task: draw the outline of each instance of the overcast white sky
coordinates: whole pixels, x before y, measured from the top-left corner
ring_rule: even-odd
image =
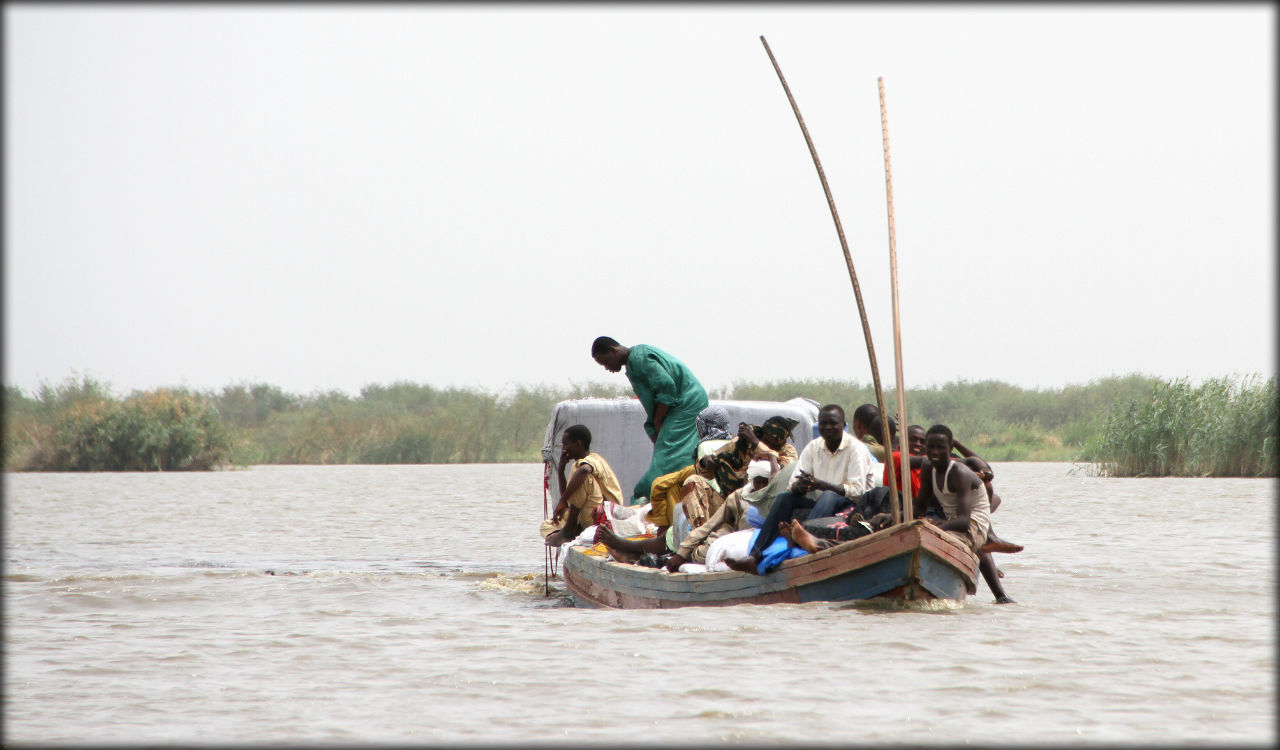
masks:
[[[298,393],[404,381],[503,390],[517,384],[623,383],[588,357],[596,335],[659,346],[686,361],[707,387],[786,378],[871,379],[862,330],[834,226],[806,145],[758,36],[768,38],[815,140],[854,257],[885,387],[894,384],[887,217],[877,77],[886,81],[907,387],[986,378],[1046,389],[1134,371],[1175,378],[1275,372],[1275,9],[1269,4],[1230,6],[619,5],[151,6],[5,4],[4,382],[27,389],[86,373],[122,392],[171,385],[210,389],[261,381]]]

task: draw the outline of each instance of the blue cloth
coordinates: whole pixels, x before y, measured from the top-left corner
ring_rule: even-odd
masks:
[[[769,569],[777,566],[783,561],[808,554],[804,549],[794,546],[784,537],[778,536],[765,549],[759,559],[756,571],[761,575],[765,575]],[[752,539],[753,545],[760,533],[758,529],[753,535]]]
[[[749,524],[756,529],[762,528],[765,519],[756,507],[750,506],[747,511],[746,515],[746,519]],[[752,541],[755,542],[755,536],[753,536]]]

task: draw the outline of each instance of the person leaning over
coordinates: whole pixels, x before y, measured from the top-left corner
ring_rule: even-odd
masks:
[[[652,460],[648,469],[637,482],[632,492],[632,499],[647,497],[653,482],[657,477],[679,470],[693,462],[699,440],[697,417],[709,404],[705,389],[684,363],[656,347],[640,344],[629,347],[623,346],[613,338],[602,336],[594,340],[591,349],[592,358],[608,371],[615,373],[625,369],[635,394],[643,406],[647,417],[644,428],[654,445]]]

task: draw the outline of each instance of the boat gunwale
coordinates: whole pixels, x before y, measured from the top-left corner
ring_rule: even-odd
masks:
[[[662,569],[642,567],[587,553],[581,548],[571,548],[569,554],[582,556],[571,565],[567,556],[565,563],[566,582],[574,595],[597,606],[612,607],[569,582],[570,574],[615,591],[619,597],[651,598],[657,605],[688,606],[684,600],[676,605],[675,599],[698,593],[697,584],[743,580],[742,597],[719,599],[710,596],[698,605],[728,605],[786,597],[787,593],[857,571],[902,555],[911,555],[909,564],[912,575],[918,575],[920,567],[919,554],[928,554],[959,574],[968,593],[975,593],[978,558],[958,537],[923,520],[918,519],[835,545],[822,551],[787,560],[763,576],[737,571],[670,573]],[[900,552],[869,559],[856,565],[842,567],[840,560],[879,547],[892,547],[896,542],[908,547]],[[676,591],[663,585],[645,585],[650,582],[684,584]],[[614,576],[615,571],[629,580],[625,583]]]

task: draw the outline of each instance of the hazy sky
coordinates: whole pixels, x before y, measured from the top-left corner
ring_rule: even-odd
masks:
[[[883,384],[894,384],[886,194],[877,77],[886,81],[906,385],[990,379],[1046,389],[1134,371],[1175,378],[1275,372],[1275,9],[1269,4],[1231,6],[621,5],[154,6],[5,4],[5,383],[29,389],[79,373],[109,382],[119,393],[168,385],[210,389],[261,381],[298,393],[404,381],[502,390],[518,384],[622,383],[588,357],[595,336],[656,345],[685,360],[707,387],[786,378],[871,379],[863,333],[834,225],[804,140],[758,36],[766,36],[799,103],[833,190],[871,323]]]

